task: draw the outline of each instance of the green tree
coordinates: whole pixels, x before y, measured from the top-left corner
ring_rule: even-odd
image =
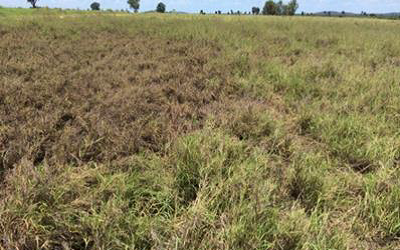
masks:
[[[127,2],[130,7],[130,8],[134,9],[134,12],[137,13],[140,7],[140,0],[128,0]]]
[[[287,6],[287,15],[294,15],[297,10],[299,6],[298,2],[296,1],[298,0],[291,0]]]
[[[91,9],[96,11],[100,10],[100,3],[97,2],[93,2],[90,6]]]
[[[260,12],[260,8],[256,7],[252,7],[252,11],[253,15],[258,15]]]
[[[276,3],[272,0],[268,0],[265,4],[263,8],[262,14],[265,15],[276,15],[277,13],[277,7]]]
[[[276,8],[276,14],[279,15],[284,15],[286,14],[287,6],[283,4],[282,0],[279,0],[281,1],[277,1],[279,2],[275,4]]]
[[[32,8],[37,8],[36,4],[38,0],[28,0],[26,1],[32,5]]]
[[[160,13],[165,13],[166,9],[166,5],[164,3],[160,2],[160,4],[159,2],[156,8],[156,11]]]

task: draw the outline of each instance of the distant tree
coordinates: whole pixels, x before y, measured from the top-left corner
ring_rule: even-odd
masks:
[[[277,13],[277,7],[274,1],[272,0],[268,0],[265,4],[263,8],[262,13],[264,15],[276,15]]]
[[[236,13],[237,15],[241,15],[241,11],[240,13],[239,9]]]
[[[284,4],[282,0],[279,0],[276,4],[273,0],[269,0],[267,1],[266,1],[262,11],[262,14],[267,15],[294,15],[297,10],[299,6],[297,0],[290,0],[290,2],[286,5]]]
[[[205,12],[202,10],[200,10],[200,14],[203,15],[205,15]]]
[[[140,0],[128,0],[127,2],[131,9],[133,9],[135,13],[137,13],[140,7]]]
[[[304,16],[305,14],[304,10],[303,12],[302,10],[301,15]]]
[[[277,15],[286,15],[287,13],[286,14],[287,10],[287,6],[283,4],[282,0],[279,0],[281,1],[277,1],[279,2],[275,4],[276,12]]]
[[[230,14],[233,15],[234,13],[234,11],[232,10],[230,10]]]
[[[258,15],[260,12],[260,8],[256,7],[252,7],[252,14],[254,15]]]
[[[218,13],[220,15],[223,13],[219,10]]]
[[[32,5],[32,8],[37,8],[36,4],[38,0],[28,0],[26,1]]]
[[[100,10],[100,3],[96,2],[93,2],[90,6],[91,10],[96,11]]]
[[[156,12],[161,13],[165,13],[166,9],[166,5],[164,3],[160,2],[160,4],[159,2],[156,8]]]
[[[342,11],[341,14],[344,15],[345,15],[345,11]]]
[[[295,15],[295,13],[297,10],[299,6],[298,2],[296,1],[298,0],[292,0],[288,3],[287,8],[287,15]]]

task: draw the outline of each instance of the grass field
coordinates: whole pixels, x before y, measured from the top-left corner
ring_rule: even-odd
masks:
[[[400,249],[400,223],[400,37],[398,21],[342,18],[166,15],[61,15],[57,12],[46,15],[11,15],[8,10],[0,10],[0,249],[314,249]]]

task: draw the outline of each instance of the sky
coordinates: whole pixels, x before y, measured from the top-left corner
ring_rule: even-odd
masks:
[[[207,12],[212,12],[219,10],[226,12],[230,10],[250,11],[252,6],[262,7],[266,0],[179,0],[140,0],[140,11],[154,10],[158,2],[163,1],[167,6],[167,11],[174,10],[195,13],[202,9]],[[369,13],[400,12],[400,0],[298,0],[300,7],[298,11],[312,12],[325,11],[342,11],[358,13],[365,11]],[[99,2],[102,9],[128,9],[127,0],[38,0],[38,5],[43,6],[65,8],[72,8],[87,9],[93,1]],[[26,0],[0,0],[0,6],[11,7],[30,7]]]

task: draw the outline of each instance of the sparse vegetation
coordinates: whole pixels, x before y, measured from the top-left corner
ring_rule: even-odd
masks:
[[[400,249],[400,215],[398,207],[400,200],[400,135],[398,131],[400,99],[400,42],[397,22],[390,20],[310,17],[163,15],[158,14],[128,15],[99,12],[66,12],[41,9],[32,10],[0,9],[0,222],[0,249],[300,249]]]

